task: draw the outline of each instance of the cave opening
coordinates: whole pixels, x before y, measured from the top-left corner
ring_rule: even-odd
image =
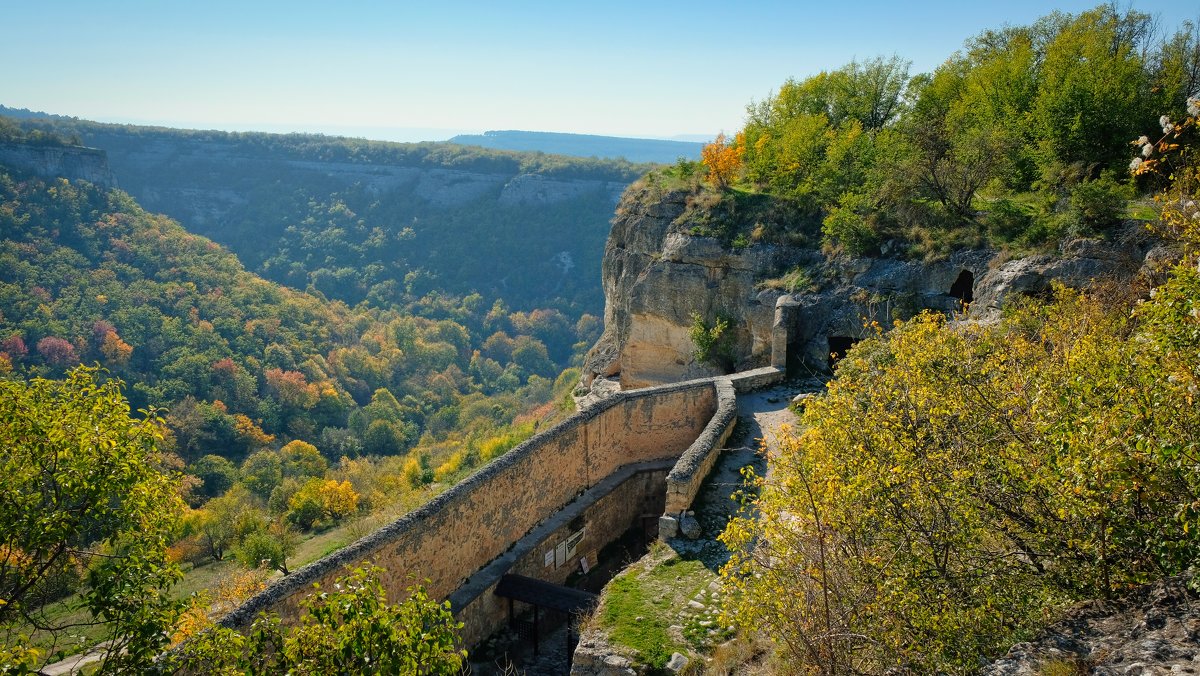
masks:
[[[970,304],[973,300],[973,295],[974,277],[972,272],[968,270],[962,270],[949,290],[949,295],[960,300],[964,304]]]
[[[857,341],[851,337],[843,336],[828,336],[829,367],[831,371],[837,362],[844,357],[846,353]]]

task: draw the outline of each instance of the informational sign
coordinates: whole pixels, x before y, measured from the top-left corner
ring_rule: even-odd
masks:
[[[555,550],[552,549],[545,552],[544,563],[544,567],[549,567],[555,564]]]
[[[565,541],[560,542],[555,549],[555,564],[556,568],[565,565],[568,558],[567,551],[567,542]]]
[[[578,546],[583,539],[585,531],[583,529],[571,534],[566,541],[567,549],[566,556],[568,559],[573,557],[576,555]]]
[[[583,574],[587,574],[590,570],[590,566],[588,560],[586,556],[580,558],[580,567]]]

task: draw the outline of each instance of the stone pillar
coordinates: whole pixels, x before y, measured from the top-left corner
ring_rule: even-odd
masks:
[[[791,295],[785,295],[778,298],[775,309],[775,315],[772,330],[772,345],[771,366],[785,370],[787,366],[787,350],[790,334],[790,328],[795,320],[799,304]]]

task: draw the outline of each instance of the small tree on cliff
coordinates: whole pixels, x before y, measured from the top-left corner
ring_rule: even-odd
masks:
[[[743,137],[740,132],[732,143],[728,143],[725,135],[721,132],[712,143],[706,145],[702,150],[702,162],[707,168],[710,182],[720,190],[728,187],[742,166],[743,146]]]

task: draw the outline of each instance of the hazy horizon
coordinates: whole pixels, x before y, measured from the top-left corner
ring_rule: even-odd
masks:
[[[404,141],[445,139],[458,134],[508,129],[676,140],[705,139],[741,128],[746,104],[767,96],[789,77],[802,78],[858,60],[895,54],[912,61],[912,73],[930,71],[977,33],[1009,24],[1026,24],[1056,9],[1076,14],[1097,4],[1070,0],[1050,7],[1033,0],[1014,0],[1001,6],[943,1],[906,6],[875,0],[858,4],[851,16],[840,6],[755,0],[733,10],[716,1],[641,4],[620,0],[599,8],[540,2],[511,3],[446,2],[433,6],[342,4],[332,8],[306,2],[235,3],[215,0],[202,8],[126,0],[99,5],[81,0],[20,4],[5,8],[10,26],[21,26],[0,45],[0,59],[14,66],[0,72],[3,105],[100,121],[194,129],[320,133]],[[1163,30],[1171,31],[1196,14],[1164,0],[1140,0],[1122,5],[1158,16]]]

